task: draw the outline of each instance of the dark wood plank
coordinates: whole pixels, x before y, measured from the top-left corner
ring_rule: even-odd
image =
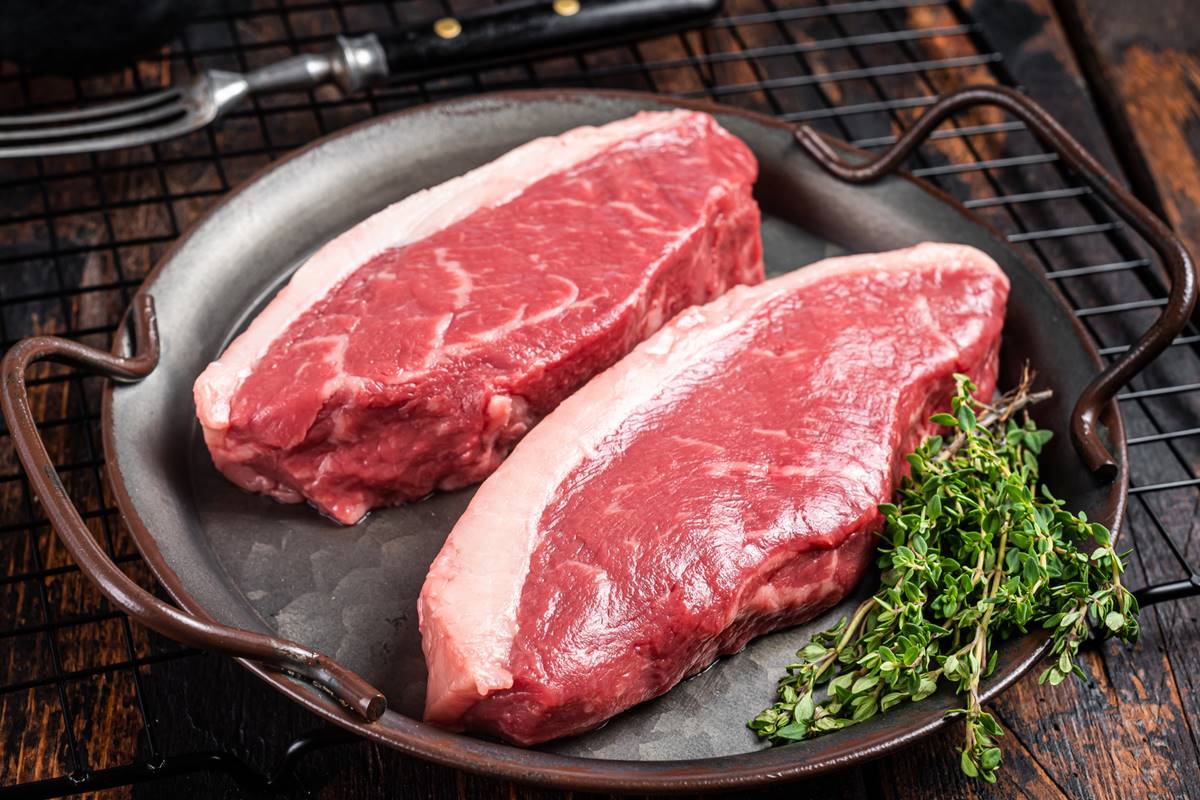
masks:
[[[1124,167],[1143,199],[1162,211],[1175,229],[1185,236],[1194,252],[1200,245],[1200,141],[1195,128],[1200,119],[1200,32],[1194,24],[1196,6],[1188,0],[1164,0],[1146,5],[1115,0],[1057,0],[1062,12],[1072,21],[1081,55],[1086,61],[1088,82],[1112,126],[1121,133]]]
[[[1194,255],[1200,251],[1200,33],[1190,21],[1195,18],[1196,5],[1186,0],[1163,0],[1143,5],[1113,0],[1057,0],[1062,13],[1072,24],[1090,87],[1112,128],[1121,133],[1120,157],[1137,195],[1170,223]],[[1195,599],[1154,610],[1162,638],[1158,644],[1175,680],[1170,688],[1180,699],[1167,713],[1182,717],[1195,743],[1200,737],[1200,654],[1195,647],[1200,600]],[[1169,521],[1176,541],[1194,566],[1200,562],[1199,514],[1194,495],[1170,493],[1143,508],[1134,508],[1131,515],[1146,518],[1152,510]],[[1144,553],[1146,572],[1156,580],[1179,576],[1165,547]],[[1200,461],[1193,442],[1183,442],[1182,453],[1190,462],[1192,475]],[[1187,427],[1186,416],[1175,414],[1172,426]],[[1144,692],[1155,702],[1153,689]]]
[[[1148,615],[1145,640],[1135,651],[1105,648],[1085,657],[1091,683],[1048,689],[1027,678],[995,704],[1006,730],[1006,767],[996,788],[971,784],[958,773],[954,750],[959,732],[953,727],[894,757],[784,789],[790,796],[820,798],[1185,796],[1200,784],[1196,766],[1195,604]],[[271,692],[226,658],[198,657],[150,667],[147,705],[165,752],[225,751],[269,773],[290,741],[322,724]],[[0,698],[0,782],[61,774],[64,730],[69,726],[87,738],[93,767],[126,762],[137,747],[130,685],[100,680],[73,688],[69,700],[75,719],[63,720],[46,690]],[[976,0],[968,3],[1018,79],[1108,164],[1118,164],[1084,91],[1078,68],[1049,0]],[[1171,157],[1192,149],[1196,70],[1191,45],[1176,47],[1169,56],[1142,43],[1130,62],[1141,73],[1129,86],[1139,140],[1169,139],[1150,171],[1162,185],[1160,202],[1181,230],[1191,230],[1200,180],[1187,166],[1173,174]],[[321,797],[489,797],[542,798],[562,796],[452,772],[362,741],[314,752],[300,762],[299,777]],[[166,170],[123,170],[95,185],[57,184],[49,203],[60,208],[97,202],[97,190],[119,198],[150,196],[165,182],[173,192],[198,192],[203,196],[166,206],[151,204],[112,216],[116,235],[133,238],[188,224],[209,206],[224,183],[235,183],[270,158],[263,153],[211,163],[195,162]],[[587,57],[591,67],[685,57],[707,46],[724,51],[877,31],[879,19],[849,16],[839,21],[765,26],[650,42]],[[889,60],[951,58],[976,52],[978,41],[949,34],[901,45],[727,62],[711,70],[721,84],[803,73],[818,74]],[[729,99],[739,105],[777,113],[946,90],[989,77],[983,66],[912,77],[838,82],[800,90],[750,92]],[[325,118],[304,114],[268,125],[253,114],[231,119],[214,138],[223,145],[272,145],[279,150],[377,110],[357,103]],[[54,331],[110,323],[125,301],[120,291],[31,306],[41,329]],[[38,247],[52,233],[68,244],[87,245],[109,234],[93,215],[73,214],[57,218],[53,232],[36,223],[0,227],[0,248]],[[922,164],[934,166],[1022,152],[1031,145],[1019,133],[944,140],[925,152]],[[108,622],[86,626],[59,641],[61,656],[77,667],[123,657],[121,631]],[[240,796],[234,782],[217,772],[168,779],[103,796],[169,797],[186,791],[202,797]],[[43,531],[38,537],[5,538],[2,553],[12,571],[30,567],[34,545],[48,564],[70,563],[60,546]],[[597,80],[597,84],[687,92],[702,88],[706,75],[689,67],[656,72],[651,79]],[[951,190],[963,197],[1040,187],[1051,175],[1007,175],[997,184],[970,172],[952,182]],[[49,581],[55,609],[90,612],[103,607],[94,591],[77,576]],[[120,276],[115,261],[92,257],[60,265],[70,281],[108,282]],[[19,583],[0,591],[0,609],[37,621],[36,586]],[[928,6],[894,14],[889,25],[929,28],[956,24],[948,10]],[[44,643],[34,648],[0,648],[0,679],[49,656]],[[892,125],[863,117],[821,124],[849,139],[885,135]],[[70,413],[79,399],[52,385],[36,395],[38,412],[51,418]],[[1047,251],[1058,261],[1086,263],[1107,253],[1103,242],[1065,244]],[[1146,289],[1136,282],[1067,289],[1094,303]],[[5,522],[23,518],[29,503],[15,483],[0,488],[0,514]],[[143,275],[157,255],[151,246],[123,250],[120,265],[126,277]],[[1074,211],[1074,204],[1023,209],[1021,222],[1046,227]],[[295,34],[320,34],[339,22],[319,15],[292,15]],[[268,15],[237,27],[246,39],[275,37],[278,18]],[[66,457],[87,458],[85,440],[61,430],[56,445]],[[534,78],[548,79],[577,67],[574,59],[538,65]],[[204,152],[207,137],[164,146],[167,156]],[[95,477],[86,470],[67,481],[77,495],[93,494]],[[37,209],[40,198],[15,194],[0,201],[3,208]],[[752,13],[774,7],[765,0],[729,0],[733,12]],[[71,93],[70,84],[51,79],[37,84],[38,94]],[[171,64],[149,62],[141,67],[149,83],[161,80]],[[528,76],[498,70],[468,90]],[[1077,0],[1107,14],[1127,5],[1119,0]],[[1190,532],[1197,515],[1189,505],[1170,518]],[[1157,576],[1155,563],[1136,563],[1131,581]],[[1159,71],[1169,74],[1171,93],[1151,95]],[[139,653],[169,646],[137,633]],[[1000,117],[981,111],[960,124],[992,124]],[[46,272],[30,275],[22,292],[47,284]],[[1113,338],[1130,334],[1117,323],[1099,330]],[[100,166],[115,166],[134,155],[101,157]],[[1143,4],[1136,4],[1147,30],[1156,23]],[[908,123],[919,111],[906,108],[891,122]],[[269,50],[251,56],[257,64],[283,54]],[[1146,511],[1135,506],[1136,521],[1147,528]],[[0,448],[5,468],[12,469],[11,451]],[[1184,0],[1161,4],[1183,13]],[[1016,224],[998,211],[1001,224]],[[203,36],[230,36],[213,29]]]

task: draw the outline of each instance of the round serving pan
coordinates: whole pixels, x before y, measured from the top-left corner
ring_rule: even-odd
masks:
[[[470,490],[440,495],[400,508],[377,511],[358,527],[340,528],[306,507],[281,505],[239,491],[214,472],[200,439],[190,391],[194,379],[310,252],[383,206],[480,165],[533,138],[675,104],[709,111],[753,149],[761,165],[756,194],[763,211],[767,272],[779,273],[837,252],[886,250],[929,240],[969,243],[993,256],[1013,281],[1002,355],[1002,382],[1011,384],[1026,361],[1055,396],[1036,410],[1038,421],[1058,434],[1044,454],[1044,475],[1068,505],[1115,529],[1122,518],[1127,480],[1123,430],[1113,392],[1168,344],[1196,301],[1191,265],[1168,231],[1113,182],[1050,120],[1016,93],[979,88],[945,98],[890,152],[866,167],[861,154],[758,114],[634,93],[530,92],[455,100],[380,118],[325,139],[274,165],[228,197],[176,245],[141,288],[111,355],[47,336],[23,341],[6,355],[3,405],[23,464],[56,529],[82,567],[118,606],[152,628],[187,643],[237,656],[260,677],[316,714],[402,751],[459,768],[522,781],[587,790],[672,791],[744,787],[805,775],[877,756],[936,729],[959,703],[946,692],[821,739],[771,749],[760,746],[743,722],[772,700],[774,681],[808,632],[844,613],[855,597],[807,626],[768,636],[658,699],[620,716],[598,731],[533,750],[435,730],[419,721],[425,679],[414,604],[428,565],[469,499]],[[1103,364],[1070,310],[1041,276],[1000,235],[935,189],[893,168],[949,112],[980,101],[1003,105],[1048,142],[1158,250],[1173,279],[1171,302],[1144,340],[1097,379]],[[116,498],[142,553],[179,608],[139,590],[107,559],[68,500],[33,424],[24,388],[25,368],[40,358],[76,363],[121,381],[106,393],[103,415],[104,445]],[[1044,652],[1045,636],[1033,635],[1006,644],[984,694],[991,696],[1018,678]]]

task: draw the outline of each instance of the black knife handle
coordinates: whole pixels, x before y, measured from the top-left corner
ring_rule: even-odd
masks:
[[[652,35],[657,31],[701,22],[715,15],[722,8],[720,0],[546,0],[520,0],[458,17],[446,17],[424,24],[378,33],[391,76],[459,65],[463,63],[550,51],[560,47],[625,35]]]

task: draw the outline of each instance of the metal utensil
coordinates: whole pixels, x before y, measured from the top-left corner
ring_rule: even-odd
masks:
[[[177,137],[210,125],[247,97],[275,92],[310,89],[331,82],[348,94],[388,78],[448,67],[462,68],[474,62],[542,51],[622,36],[642,38],[675,30],[708,19],[720,10],[722,0],[520,0],[460,18],[446,16],[430,23],[355,37],[337,37],[336,46],[322,53],[298,55],[246,73],[206,69],[190,83],[122,101],[62,112],[0,117],[0,158],[71,154],[139,146]]]

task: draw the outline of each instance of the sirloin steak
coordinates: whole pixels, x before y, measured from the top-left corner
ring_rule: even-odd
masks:
[[[305,499],[341,523],[354,523],[370,509],[477,482],[492,472],[524,432],[590,377],[612,364],[681,309],[714,298],[735,284],[762,280],[759,210],[750,193],[758,167],[749,149],[705,113],[647,112],[597,128],[586,127],[531,142],[476,170],[395,203],[323,246],[193,386],[197,411],[213,462],[232,482],[289,503]]]
[[[432,565],[418,602],[428,674],[426,719],[446,727],[486,732],[525,745],[587,730],[622,710],[656,696],[762,633],[805,620],[836,603],[858,582],[870,560],[881,518],[876,505],[887,500],[906,467],[905,457],[931,429],[927,418],[949,401],[955,371],[970,374],[986,398],[994,391],[1008,280],[991,258],[968,246],[925,244],[907,250],[831,259],[752,287],[738,287],[708,305],[685,311],[612,368],[592,380],[542,421],[479,490]]]

